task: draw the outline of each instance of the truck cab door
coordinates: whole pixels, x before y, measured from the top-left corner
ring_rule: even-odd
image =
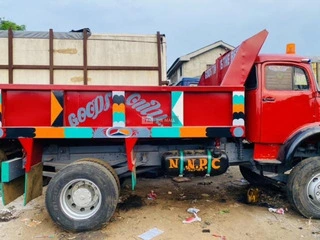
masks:
[[[272,63],[263,63],[261,71],[262,80],[261,93],[261,122],[260,143],[282,143],[296,130],[304,125],[315,121],[315,100],[312,89],[311,79],[308,75],[307,69],[302,66],[290,63],[286,64]]]

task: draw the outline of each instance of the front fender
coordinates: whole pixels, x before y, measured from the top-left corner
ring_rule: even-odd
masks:
[[[293,156],[294,156],[295,151],[301,142],[312,136],[319,134],[320,136],[320,127],[318,122],[317,125],[309,125],[297,131],[292,135],[287,140],[282,146],[280,149],[278,159],[282,162],[283,162],[285,166],[289,169],[292,167]]]

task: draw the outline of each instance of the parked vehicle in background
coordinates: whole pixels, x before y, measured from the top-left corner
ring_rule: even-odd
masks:
[[[183,78],[179,81],[175,83],[169,85],[172,86],[197,86],[199,82],[199,80],[200,78],[195,77],[193,78],[185,77]]]

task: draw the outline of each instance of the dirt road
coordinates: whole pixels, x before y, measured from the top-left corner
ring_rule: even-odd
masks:
[[[237,167],[231,167],[226,174],[220,176],[207,178],[192,178],[190,182],[176,183],[171,178],[149,179],[144,178],[138,180],[137,188],[134,192],[130,190],[130,182],[124,182],[121,192],[121,200],[112,221],[104,228],[96,231],[81,233],[68,233],[57,227],[51,220],[45,208],[43,195],[26,206],[22,207],[22,197],[5,207],[0,205],[0,239],[104,239],[121,240],[142,239],[138,236],[152,229],[158,230],[162,233],[153,239],[158,240],[173,240],[187,239],[191,240],[222,239],[232,240],[249,239],[320,239],[320,220],[306,219],[297,214],[287,203],[285,193],[275,188],[260,188],[260,197],[258,202],[253,204],[246,204],[246,194],[249,186],[242,178]],[[195,208],[200,210],[197,214],[200,221],[189,223],[182,222],[193,215],[186,210],[190,208]],[[268,209],[269,207],[286,209],[284,214],[271,213]],[[155,194],[154,199],[148,199],[147,195],[153,190]]]

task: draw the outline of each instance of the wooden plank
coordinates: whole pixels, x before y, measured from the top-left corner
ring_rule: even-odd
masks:
[[[24,176],[22,176],[8,183],[2,183],[2,200],[4,205],[6,205],[13,201],[24,193],[24,180],[25,180]]]
[[[32,200],[36,198],[41,195],[42,195],[43,179],[42,176],[43,166],[42,162],[32,166],[30,171],[27,173],[26,174],[25,185],[24,204],[25,205]]]
[[[23,167],[23,162],[22,158],[15,158],[7,161],[3,161],[1,164],[1,181],[5,183],[7,183],[15,179],[24,175],[25,171]]]

